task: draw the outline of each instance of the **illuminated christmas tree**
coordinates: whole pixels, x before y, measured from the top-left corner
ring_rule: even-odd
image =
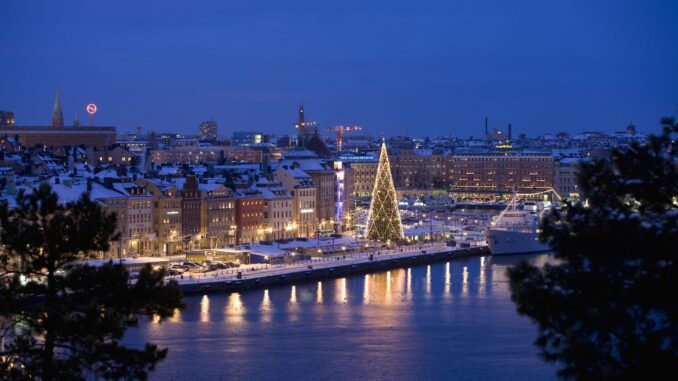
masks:
[[[368,216],[367,229],[367,238],[371,240],[384,241],[398,241],[404,238],[403,228],[398,208],[397,199],[393,181],[387,152],[385,142],[382,142],[381,150],[379,158],[379,162]]]

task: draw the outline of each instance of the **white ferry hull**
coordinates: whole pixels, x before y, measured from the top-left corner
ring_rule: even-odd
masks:
[[[546,252],[550,251],[549,245],[538,240],[538,235],[536,232],[532,233],[493,229],[488,229],[486,232],[486,237],[489,249],[492,255],[503,255],[524,254]]]

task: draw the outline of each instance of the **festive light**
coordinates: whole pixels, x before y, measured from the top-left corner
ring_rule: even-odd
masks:
[[[367,224],[367,239],[385,242],[389,240],[394,241],[402,240],[404,236],[403,227],[398,209],[397,198],[392,178],[389,160],[385,142],[382,143],[375,183],[373,190]]]

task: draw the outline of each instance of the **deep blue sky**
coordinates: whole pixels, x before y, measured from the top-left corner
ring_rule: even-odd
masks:
[[[549,131],[621,130],[631,121],[642,131],[656,131],[660,116],[675,114],[678,103],[678,0],[542,1],[468,0],[416,1],[387,0],[183,1],[48,1],[14,0],[1,3],[2,25],[0,32],[0,109],[14,110],[18,124],[49,124],[55,87],[60,82],[65,119],[69,124],[75,112],[86,122],[85,104],[92,101],[98,104],[97,124],[114,125],[123,131],[132,131],[137,124],[156,131],[195,132],[200,121],[214,117],[223,136],[237,129],[292,133],[298,104],[305,103],[308,118],[327,126],[335,124],[362,124],[371,134],[397,134],[480,135],[485,114],[493,127],[512,122],[516,133],[538,134]]]

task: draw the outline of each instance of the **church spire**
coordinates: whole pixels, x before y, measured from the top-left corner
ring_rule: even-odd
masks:
[[[52,127],[64,127],[64,121],[63,114],[61,106],[60,97],[60,89],[57,83],[54,107],[52,118]]]
[[[305,122],[304,107],[302,103],[299,108],[298,114],[297,131],[297,145],[300,146],[304,146],[305,144]]]

